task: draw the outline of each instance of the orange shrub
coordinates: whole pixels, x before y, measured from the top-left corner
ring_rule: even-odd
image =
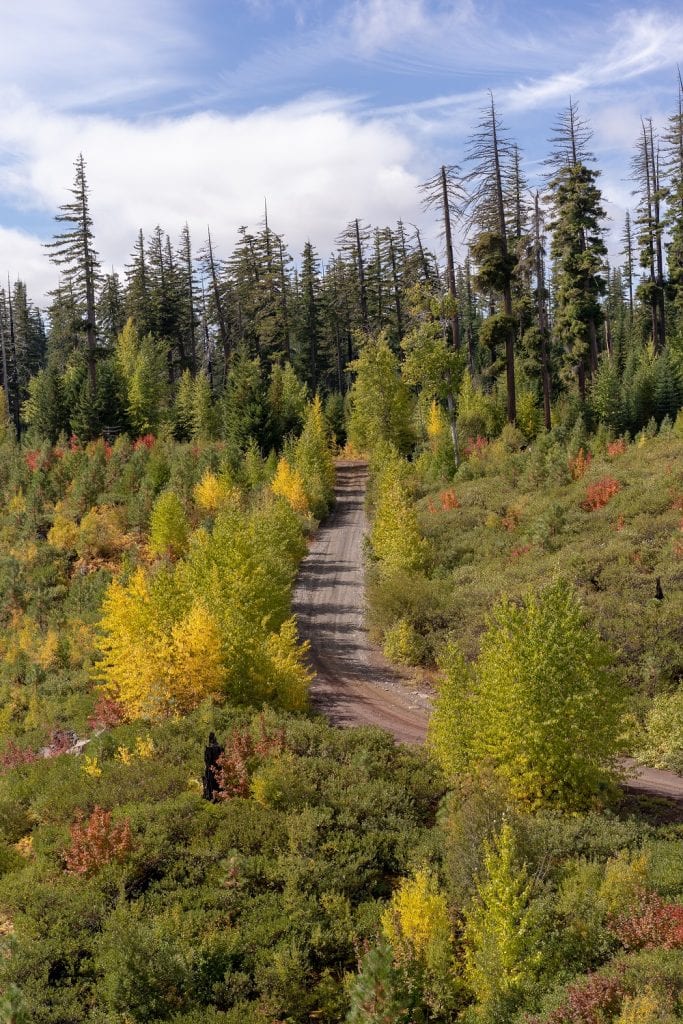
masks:
[[[622,437],[612,442],[608,443],[607,448],[607,455],[612,458],[617,457],[625,453],[626,449],[626,442]]]
[[[605,477],[595,483],[588,486],[585,499],[580,503],[580,507],[586,511],[594,511],[606,506],[613,496],[617,494],[621,488],[619,482],[615,479],[611,477]]]
[[[582,446],[575,457],[569,459],[569,469],[572,479],[577,480],[582,479],[592,460],[592,456],[590,452],[585,452]]]
[[[440,496],[441,507],[443,511],[451,511],[460,508],[460,502],[454,490],[451,488],[440,492],[439,498]]]
[[[489,442],[486,438],[478,434],[476,438],[469,437],[465,444],[464,449],[464,454],[466,458],[474,457],[480,457],[484,452],[488,446]]]
[[[123,861],[132,848],[132,839],[130,825],[127,821],[117,824],[112,823],[112,812],[96,806],[87,820],[82,811],[78,813],[71,827],[71,845],[64,855],[64,862],[67,873],[90,876],[105,865],[114,861]]]

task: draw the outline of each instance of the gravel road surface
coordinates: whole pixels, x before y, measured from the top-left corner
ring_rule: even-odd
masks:
[[[315,535],[308,554],[302,564],[294,596],[294,605],[300,636],[310,644],[310,664],[317,675],[311,689],[313,705],[334,724],[342,726],[374,725],[386,729],[400,742],[418,744],[424,741],[429,713],[429,695],[409,676],[388,663],[370,643],[364,623],[365,608],[363,539],[367,529],[364,501],[368,469],[364,463],[344,462],[337,464],[336,502],[333,513]],[[628,777],[624,787],[633,792],[683,801],[683,778],[670,772],[643,767],[628,759],[625,763]]]

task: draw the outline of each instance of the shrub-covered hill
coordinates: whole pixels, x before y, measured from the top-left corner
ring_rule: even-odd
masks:
[[[77,1022],[225,1021],[234,1024],[343,1019],[346,1002],[342,980],[377,929],[383,901],[389,897],[396,879],[428,852],[441,783],[422,753],[399,748],[379,730],[340,731],[306,720],[216,709],[207,704],[185,719],[152,727],[146,724],[121,726],[92,741],[81,758],[68,754],[19,766],[0,778],[0,890],[1,924],[0,991],[18,987],[31,1020],[39,1024],[73,1024]],[[201,799],[202,748],[212,727],[227,749],[226,800],[213,804]]]
[[[540,436],[528,447],[521,448],[519,435],[507,430],[497,441],[474,444],[453,482],[425,488],[418,473],[411,478],[419,533],[425,539],[419,567],[389,573],[375,572],[370,601],[373,630],[391,644],[400,623],[408,640],[406,656],[422,655],[426,662],[436,657],[446,638],[456,640],[469,658],[475,655],[487,615],[502,591],[514,599],[560,575],[575,585],[591,620],[614,651],[633,689],[647,698],[673,689],[683,676],[681,625],[683,613],[683,440],[669,431],[634,442],[564,444],[554,435]],[[664,599],[656,600],[658,576]]]

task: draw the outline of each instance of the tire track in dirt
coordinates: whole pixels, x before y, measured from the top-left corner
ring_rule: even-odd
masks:
[[[334,724],[344,726],[373,725],[386,729],[400,742],[417,744],[424,741],[428,717],[428,696],[407,686],[400,672],[391,666],[370,643],[364,623],[365,607],[363,540],[368,527],[364,504],[368,468],[362,463],[337,463],[336,500],[334,511],[317,532],[301,568],[293,601],[300,637],[310,643],[310,663],[316,674],[311,693],[313,705]]]

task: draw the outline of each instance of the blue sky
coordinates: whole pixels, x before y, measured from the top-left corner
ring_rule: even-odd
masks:
[[[617,235],[625,209],[632,203],[627,175],[631,147],[643,115],[662,125],[676,102],[676,62],[683,63],[683,11],[673,2],[638,8],[615,2],[478,3],[473,0],[279,0],[118,0],[27,0],[4,5],[0,55],[0,271],[23,276],[39,300],[55,278],[39,243],[52,233],[52,217],[72,177],[72,161],[81,149],[88,165],[98,246],[106,265],[123,266],[138,227],[150,231],[158,222],[175,238],[186,220],[199,246],[209,223],[222,252],[228,253],[240,224],[257,224],[267,195],[271,221],[297,252],[309,237],[326,256],[344,224],[355,215],[380,225],[402,219],[431,227],[420,209],[416,186],[442,162],[462,162],[467,136],[490,87],[513,138],[522,146],[528,178],[538,175],[552,121],[571,93],[592,120],[608,209]]]

